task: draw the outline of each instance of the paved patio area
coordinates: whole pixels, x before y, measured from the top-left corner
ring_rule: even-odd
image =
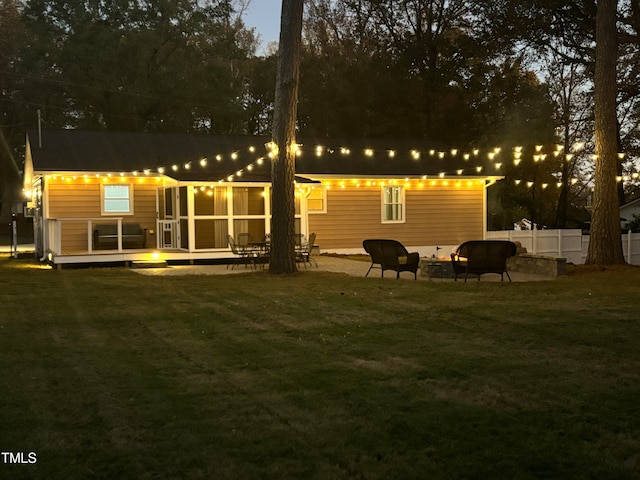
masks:
[[[238,265],[234,267],[223,265],[170,265],[164,268],[138,268],[132,269],[138,273],[148,275],[168,276],[177,275],[224,275],[265,271],[266,266],[262,268],[258,267],[254,269],[250,266]],[[364,277],[370,265],[369,260],[357,259],[351,259],[347,257],[338,257],[325,255],[313,256],[319,267],[311,266],[306,267],[299,265],[299,270],[308,272],[321,271],[346,274],[353,276]],[[513,282],[549,281],[555,278],[538,275],[533,275],[516,272],[509,272]],[[481,282],[500,282],[500,275],[486,274],[481,277]],[[454,279],[430,279],[422,276],[418,273],[418,281],[451,282]],[[413,280],[413,274],[404,271],[400,276],[401,280]],[[368,278],[375,278],[380,277],[380,269],[373,268]],[[385,271],[385,278],[396,280],[395,272]],[[467,280],[469,282],[477,282],[476,278]]]

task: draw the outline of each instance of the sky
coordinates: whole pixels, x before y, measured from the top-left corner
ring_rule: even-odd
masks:
[[[258,51],[264,51],[269,42],[275,41],[279,41],[280,23],[280,19],[282,0],[252,0],[250,5],[243,19],[245,23],[248,27],[255,27],[261,38],[261,47]]]

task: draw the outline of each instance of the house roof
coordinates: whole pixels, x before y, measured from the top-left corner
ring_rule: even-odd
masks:
[[[34,171],[49,172],[122,172],[142,171],[148,169],[156,172],[163,167],[167,175],[180,180],[193,180],[216,181],[229,175],[248,164],[255,161],[266,152],[264,145],[268,138],[240,136],[222,136],[164,133],[115,132],[105,131],[56,130],[43,130],[40,136],[36,130],[28,132]],[[207,159],[206,168],[200,165],[201,159]],[[253,154],[249,149],[252,145],[256,149]]]
[[[640,197],[636,199],[631,201],[625,204],[620,206],[620,209],[623,210],[631,209],[640,208]]]
[[[43,130],[40,135],[36,130],[28,132],[34,172],[130,172],[148,169],[157,172],[163,168],[166,175],[181,181],[218,181],[232,176],[237,181],[270,181],[270,162],[267,149],[269,137],[196,134],[150,133],[70,130]],[[296,159],[296,174],[301,178],[319,176],[395,176],[400,177],[435,176],[443,173],[448,176],[459,175],[482,178],[491,177],[498,172],[484,154],[465,157],[463,152],[438,150],[427,141],[298,138],[299,152]]]

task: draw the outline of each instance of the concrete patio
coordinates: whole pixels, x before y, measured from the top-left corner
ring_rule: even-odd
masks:
[[[163,276],[188,275],[225,275],[266,271],[266,266],[254,268],[250,266],[237,265],[233,269],[231,265],[170,265],[163,268],[135,268],[134,271],[141,274]],[[310,265],[305,269],[303,265],[298,265],[299,271],[314,272],[320,271],[344,274],[364,278],[370,265],[370,261],[362,257],[352,258],[345,256],[338,256],[320,255],[312,257],[318,262],[318,267]],[[553,277],[515,272],[509,272],[513,282],[550,281],[555,279]],[[500,276],[495,274],[486,274],[481,277],[481,282],[501,282]],[[432,279],[422,276],[418,273],[418,281],[453,282],[452,278],[436,278]],[[380,268],[373,268],[368,278],[380,278]],[[403,272],[400,277],[401,280],[413,280],[413,274],[409,272]],[[386,270],[384,279],[396,280],[395,272]],[[477,282],[477,278],[470,278],[467,282]]]

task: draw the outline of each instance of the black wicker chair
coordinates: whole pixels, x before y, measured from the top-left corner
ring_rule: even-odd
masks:
[[[465,283],[469,274],[477,275],[479,281],[481,275],[489,273],[500,274],[502,282],[505,272],[511,282],[510,276],[506,268],[506,263],[508,258],[515,255],[517,250],[516,244],[510,241],[498,240],[476,240],[465,242],[459,246],[455,253],[451,254],[452,265],[456,282],[459,275],[464,275]]]
[[[365,276],[367,276],[373,267],[378,265],[381,270],[381,275],[383,278],[385,270],[392,270],[396,272],[398,279],[401,273],[406,271],[414,273],[414,279],[417,279],[417,273],[419,266],[419,255],[417,252],[409,253],[401,243],[395,240],[385,239],[368,239],[363,241],[363,246],[366,252],[370,255],[372,263]]]

